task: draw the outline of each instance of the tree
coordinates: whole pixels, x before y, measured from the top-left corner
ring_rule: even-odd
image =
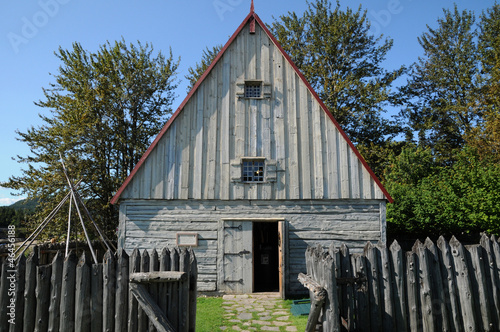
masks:
[[[404,67],[390,71],[383,69],[382,64],[393,43],[391,39],[373,36],[370,32],[370,24],[366,16],[366,11],[362,11],[361,6],[356,12],[349,8],[342,10],[338,1],[334,10],[329,0],[318,0],[308,3],[308,10],[300,17],[292,11],[273,22],[270,29],[340,124],[355,144],[370,145],[383,145],[402,131],[397,122],[382,117],[386,106],[396,103],[395,95],[391,90],[391,85],[404,71]]]
[[[26,132],[17,132],[19,140],[26,143],[31,151],[31,156],[17,156],[18,162],[28,164],[21,176],[14,176],[1,186],[19,190],[31,199],[40,201],[39,222],[60,202],[67,192],[67,183],[61,169],[59,153],[63,155],[73,181],[82,180],[79,190],[94,218],[108,234],[113,235],[117,225],[117,210],[109,203],[113,194],[135,165],[151,142],[151,137],[158,133],[170,113],[176,85],[174,79],[179,61],[174,60],[171,50],[168,58],[160,53],[153,54],[153,47],[148,44],[128,45],[123,40],[102,45],[97,52],[86,51],[78,42],[69,50],[60,48],[55,54],[62,64],[54,77],[55,81],[43,90],[45,99],[34,103],[45,111],[40,116],[44,125],[29,128]],[[61,234],[68,217],[64,217],[49,230],[54,234]]]
[[[450,166],[444,166],[437,164],[430,148],[414,147],[404,149],[400,156],[392,159],[386,175],[386,187],[395,200],[394,204],[389,204],[387,210],[388,233],[392,236],[405,234],[411,236],[450,235],[472,234],[476,235],[483,231],[491,234],[500,235],[500,169],[500,165],[482,160],[475,149],[466,147],[457,154],[455,163]]]
[[[482,67],[482,71],[486,77],[486,83],[483,92],[487,103],[497,110],[500,108],[500,36],[498,32],[500,31],[500,5],[495,2],[495,5],[482,14],[479,26],[480,30],[479,35],[479,44],[480,58]]]
[[[184,77],[189,81],[188,92],[191,90],[199,79],[214,60],[218,54],[222,49],[223,45],[217,45],[211,48],[207,47],[203,52],[202,59],[200,63],[196,63],[195,67],[190,67],[188,70],[188,74]]]
[[[481,91],[481,97],[486,109],[483,121],[466,136],[467,144],[475,147],[483,159],[489,159],[496,163],[500,163],[500,36],[497,31],[500,31],[500,5],[496,4],[482,14],[479,26],[479,48],[482,74],[484,77],[484,84]]]
[[[408,82],[401,90],[407,99],[407,107],[399,114],[407,121],[411,129],[418,132],[419,144],[430,147],[434,150],[439,161],[446,163],[452,161],[454,150],[464,147],[465,137],[477,124],[481,119],[484,109],[479,99],[481,83],[477,47],[475,40],[476,34],[474,27],[475,18],[473,13],[469,11],[459,12],[456,5],[453,11],[444,9],[444,18],[438,19],[438,29],[433,29],[428,26],[428,30],[418,40],[425,53],[413,67]]]

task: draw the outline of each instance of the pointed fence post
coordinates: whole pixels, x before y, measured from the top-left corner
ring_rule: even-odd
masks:
[[[487,277],[488,288],[490,289],[491,299],[490,299],[492,307],[491,313],[492,323],[495,326],[500,326],[500,281],[499,277],[500,275],[499,268],[495,255],[494,249],[494,245],[493,241],[484,234],[483,234],[480,241],[481,246],[485,249],[485,255],[487,259],[484,262],[485,266],[485,270]]]
[[[46,265],[37,267],[36,290],[36,306],[35,331],[47,331],[49,320],[50,293],[51,271],[51,265]]]
[[[103,261],[103,332],[113,332],[115,324],[115,303],[116,281],[116,262],[114,254],[108,250],[105,255]]]
[[[437,330],[450,331],[451,327],[449,321],[449,315],[448,310],[449,306],[445,303],[450,300],[444,296],[445,292],[443,283],[443,279],[441,275],[441,261],[437,247],[428,237],[423,245],[427,248],[429,262],[428,260],[429,268],[432,272],[431,276],[432,280],[431,279],[432,295],[432,301],[436,326]]]
[[[49,310],[49,320],[48,331],[51,332],[59,331],[60,314],[61,289],[63,270],[63,254],[58,250],[52,261],[51,286],[51,290]]]
[[[154,248],[150,256],[150,262],[149,271],[153,272],[154,271],[159,271],[159,258],[157,250]],[[159,286],[157,283],[153,283],[149,285],[149,291],[154,301],[154,302],[158,304],[159,299],[159,295],[158,290]],[[148,331],[155,332],[156,332],[153,322],[149,319],[149,327]]]
[[[104,315],[103,298],[103,264],[99,264],[93,264],[91,267],[91,304],[90,308],[91,320],[91,331],[103,331],[103,319]]]
[[[438,252],[441,263],[441,275],[443,282],[443,288],[444,296],[447,300],[446,302],[448,309],[450,326],[452,331],[458,331],[462,330],[463,323],[460,308],[459,296],[457,286],[456,271],[451,249],[447,241],[441,235],[437,242]]]
[[[76,276],[76,266],[78,262],[76,254],[71,250],[69,254],[65,259],[63,267],[60,308],[60,331],[71,331],[75,330],[75,298]]]
[[[197,277],[198,279],[197,261],[194,252],[191,248],[190,250],[190,257],[189,290],[189,306],[190,310],[189,317],[189,332],[195,332],[196,324],[196,319],[197,297]]]
[[[407,331],[407,314],[406,310],[407,306],[407,300],[405,284],[404,263],[404,258],[402,249],[398,242],[395,240],[389,248],[390,253],[393,264],[393,276],[392,281],[394,284],[394,307],[395,327],[397,331],[403,332]]]
[[[127,319],[127,312],[128,295],[129,291],[128,287],[129,265],[129,258],[127,254],[123,249],[118,254],[117,262],[116,267],[116,285],[115,308],[115,332],[120,332],[127,331],[128,324]]]
[[[29,256],[26,263],[25,285],[24,300],[24,312],[23,327],[24,331],[28,332],[32,332],[35,328],[36,302],[36,296],[35,292],[36,286],[36,277],[37,273],[36,269],[38,265],[38,248],[39,247],[35,246]]]
[[[382,307],[383,301],[381,300],[380,287],[380,282],[381,274],[379,260],[380,262],[380,253],[377,247],[368,242],[364,249],[364,255],[366,256],[367,268],[367,279],[369,290],[370,316],[370,325],[372,330],[382,330]]]
[[[159,287],[159,292],[160,296],[159,301],[159,306],[162,311],[167,316],[167,307],[170,303],[171,293],[171,287],[172,287],[171,283],[167,284],[163,283]],[[171,254],[169,249],[165,247],[162,250],[160,260],[160,271],[171,271]]]
[[[129,300],[128,313],[128,332],[134,332],[138,331],[138,305],[137,301],[128,288],[129,293],[128,302]],[[132,253],[129,264],[129,273],[140,272],[140,259],[141,259],[139,250],[136,248]],[[128,280],[127,278],[127,289],[128,287]]]
[[[16,275],[17,285],[15,293],[15,308],[16,312],[15,323],[10,325],[10,332],[19,332],[23,331],[23,327],[24,309],[24,297],[25,283],[26,261],[26,256],[22,255],[17,261],[16,268]]]
[[[474,311],[475,305],[470,277],[470,273],[466,258],[466,250],[462,244],[454,237],[449,242],[456,270],[457,280],[457,287],[459,295],[459,302],[461,305],[461,313],[464,323],[464,330],[469,331],[476,329],[476,319]]]
[[[179,332],[188,332],[189,328],[189,297],[190,259],[190,252],[185,248],[181,250],[180,255],[179,271],[187,273],[187,279],[180,282],[179,285]]]
[[[138,307],[138,330],[140,331],[144,331],[148,330],[149,322],[148,316],[146,314],[142,308]],[[142,255],[140,255],[140,270],[138,271],[145,272],[149,272],[150,264],[150,257],[148,252],[145,248],[142,253]],[[149,286],[145,285],[145,287],[149,292]]]
[[[9,272],[8,274],[8,266],[9,262],[7,258],[6,258],[1,266],[1,271],[0,294],[0,331],[7,331],[9,328],[9,324],[8,320],[11,318],[7,315],[10,312],[9,307],[10,303],[9,290],[11,283],[15,285],[15,280],[11,280],[10,274],[15,277],[15,273]]]

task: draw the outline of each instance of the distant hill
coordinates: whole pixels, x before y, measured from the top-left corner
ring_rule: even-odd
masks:
[[[9,206],[9,208],[11,208],[15,210],[24,210],[31,213],[34,212],[35,209],[38,203],[36,200],[23,199],[23,200],[18,201],[15,203]]]
[[[17,202],[9,206],[0,206],[0,227],[6,227],[11,224],[18,226],[21,226],[29,215],[33,214],[38,203],[37,201],[33,200],[29,200],[25,199]]]

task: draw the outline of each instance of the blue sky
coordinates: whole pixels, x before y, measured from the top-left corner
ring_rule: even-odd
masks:
[[[0,124],[0,182],[5,181],[11,176],[21,175],[21,169],[27,167],[11,159],[17,155],[28,156],[29,150],[25,144],[16,140],[16,129],[25,132],[29,127],[42,125],[38,115],[42,110],[32,103],[43,98],[42,87],[47,87],[54,80],[50,73],[57,73],[59,62],[53,53],[61,46],[68,50],[75,41],[91,52],[106,42],[124,38],[127,43],[139,41],[151,43],[155,49],[167,54],[170,46],[175,57],[182,57],[177,78],[181,80],[174,105],[175,110],[187,94],[185,76],[189,67],[200,61],[204,47],[225,43],[248,13],[250,8],[250,0],[175,0],[121,1],[36,0],[2,2],[0,9],[0,111],[2,117]],[[357,9],[360,4],[368,11],[368,16],[372,23],[372,32],[394,38],[394,45],[386,61],[386,67],[390,69],[413,63],[423,53],[416,38],[426,31],[426,24],[436,28],[436,19],[442,16],[442,8],[453,8],[453,1],[437,0],[387,0],[351,1],[341,0],[341,5]],[[278,17],[290,11],[302,14],[307,6],[305,0],[255,0],[255,10],[264,22],[270,24]],[[479,15],[483,10],[493,5],[494,0],[455,0],[460,10],[469,9]],[[21,197],[11,195],[11,189],[0,188],[0,205],[8,205]]]

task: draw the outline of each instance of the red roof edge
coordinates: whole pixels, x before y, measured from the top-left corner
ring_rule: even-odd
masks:
[[[186,104],[194,94],[221,58],[227,49],[232,43],[237,36],[243,29],[249,20],[256,20],[260,26],[265,32],[299,76],[324,111],[334,124],[361,162],[370,175],[381,190],[389,202],[394,203],[393,199],[384,187],[378,178],[373,172],[365,160],[348,137],[326,106],[321,100],[318,95],[298,68],[293,62],[288,54],[284,50],[281,45],[271,33],[261,19],[253,10],[253,0],[251,10],[237,29],[211,64],[193,87],[181,104],[163,127],[160,132],[141,158],[124,182],[110,201],[113,205],[117,203],[121,195],[152,151],[182,110]]]

